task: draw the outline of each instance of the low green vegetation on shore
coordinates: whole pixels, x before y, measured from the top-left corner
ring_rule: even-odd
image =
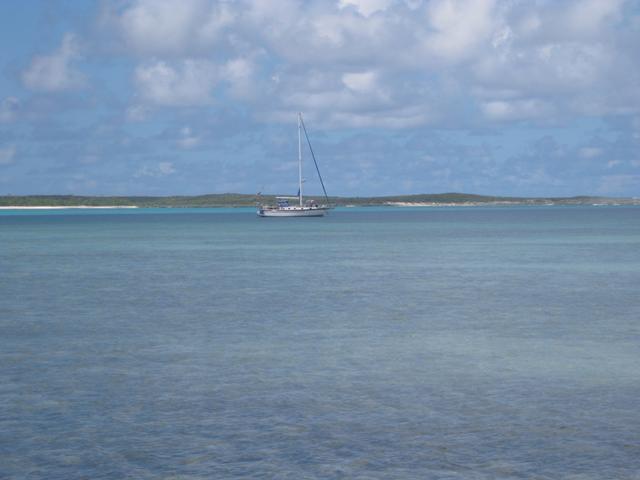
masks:
[[[275,203],[275,195],[261,195],[226,193],[191,196],[94,196],[52,195],[0,196],[0,206],[43,207],[86,206],[90,207],[111,206],[134,206],[143,208],[158,207],[174,208],[201,207],[242,207],[253,206],[257,203]],[[532,205],[631,204],[640,204],[640,199],[596,197],[588,196],[564,197],[505,197],[455,193],[445,193],[441,194],[425,194],[373,197],[330,197],[330,202],[337,206],[432,205]]]

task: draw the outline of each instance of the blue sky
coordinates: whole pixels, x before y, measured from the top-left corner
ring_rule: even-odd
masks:
[[[296,112],[302,111],[330,194],[347,196],[451,192],[531,196],[564,196],[577,195],[640,196],[640,0],[309,0],[97,0],[0,1],[0,194],[78,194],[157,195],[238,192],[296,193],[297,143]],[[309,167],[307,191],[321,192]]]

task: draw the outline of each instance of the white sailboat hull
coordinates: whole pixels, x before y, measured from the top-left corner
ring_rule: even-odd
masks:
[[[261,217],[321,217],[327,214],[329,208],[317,207],[287,207],[283,208],[258,208],[257,215]]]
[[[327,205],[319,205],[313,200],[304,201],[303,197],[302,154],[302,129],[304,128],[310,152],[313,156],[313,152],[302,118],[302,114],[298,112],[298,194],[295,196],[276,196],[277,205],[264,205],[258,204],[257,216],[262,217],[321,217],[326,215],[330,207]],[[328,199],[325,187],[314,157],[313,157],[316,168],[325,197],[328,203]],[[294,205],[289,204],[289,200],[296,200]]]

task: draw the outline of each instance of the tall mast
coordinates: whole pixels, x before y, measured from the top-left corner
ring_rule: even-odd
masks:
[[[303,192],[302,185],[303,181],[302,176],[302,158],[301,135],[301,122],[302,116],[300,111],[298,117],[298,136],[299,142],[298,149],[299,159],[298,157],[299,163],[299,204],[301,208],[303,205]]]

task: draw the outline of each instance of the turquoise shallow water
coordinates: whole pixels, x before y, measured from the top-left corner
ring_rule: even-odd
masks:
[[[127,478],[428,479],[638,479],[640,469],[640,207],[511,207],[491,208],[341,209],[322,219],[258,219],[252,210],[143,210],[0,212],[0,478],[93,479]]]

